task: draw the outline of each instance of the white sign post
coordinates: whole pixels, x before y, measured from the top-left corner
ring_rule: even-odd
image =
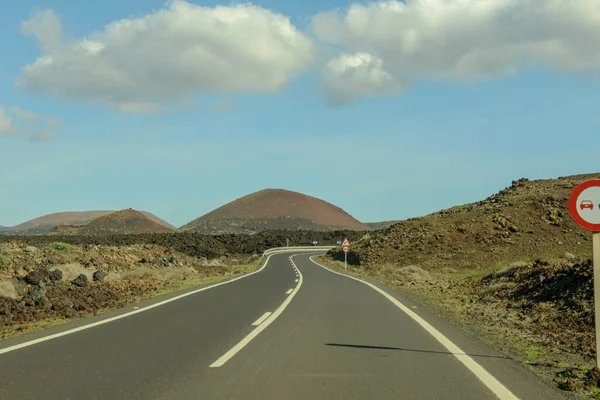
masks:
[[[594,289],[594,312],[596,343],[596,362],[597,368],[600,368],[600,271],[600,180],[589,180],[578,185],[572,193],[569,202],[569,208],[571,215],[575,222],[583,228],[592,232],[593,259]]]
[[[348,239],[346,238],[345,238],[342,244],[344,253],[345,255],[345,270],[347,270],[347,255],[350,250],[350,243]]]

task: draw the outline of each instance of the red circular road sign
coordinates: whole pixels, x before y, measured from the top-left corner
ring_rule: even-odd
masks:
[[[343,249],[344,252],[347,253],[351,250],[350,249],[349,246],[344,246]]]
[[[574,221],[583,228],[590,231],[600,232],[600,179],[584,181],[574,189],[569,200],[569,210]]]

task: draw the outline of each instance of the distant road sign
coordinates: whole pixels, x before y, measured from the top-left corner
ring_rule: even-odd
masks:
[[[346,238],[345,238],[342,244],[344,246],[350,246],[350,241]]]
[[[342,241],[338,240],[337,243],[337,245],[341,245],[342,243]]]
[[[313,245],[317,245],[318,243],[317,239],[316,241],[315,239],[313,242]]]
[[[347,246],[344,246],[343,249],[344,253],[348,253],[350,250],[351,249]]]
[[[572,193],[569,202],[569,208],[571,215],[575,222],[583,228],[590,231],[600,232],[600,179],[589,180],[582,183],[575,188]]]

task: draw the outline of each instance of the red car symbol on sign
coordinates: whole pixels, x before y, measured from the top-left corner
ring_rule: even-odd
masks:
[[[593,210],[594,206],[592,202],[593,201],[587,200],[583,200],[580,204],[580,210],[589,209],[589,210]]]

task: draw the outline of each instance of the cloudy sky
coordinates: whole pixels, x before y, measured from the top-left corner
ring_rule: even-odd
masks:
[[[124,1],[23,0],[0,6],[0,225],[13,225],[46,213],[71,210],[135,208],[150,211],[179,226],[231,200],[267,187],[295,190],[333,202],[364,222],[407,218],[487,197],[520,177],[545,178],[600,171],[600,2],[596,0],[529,0],[283,1],[267,0],[252,2],[128,0]]]

